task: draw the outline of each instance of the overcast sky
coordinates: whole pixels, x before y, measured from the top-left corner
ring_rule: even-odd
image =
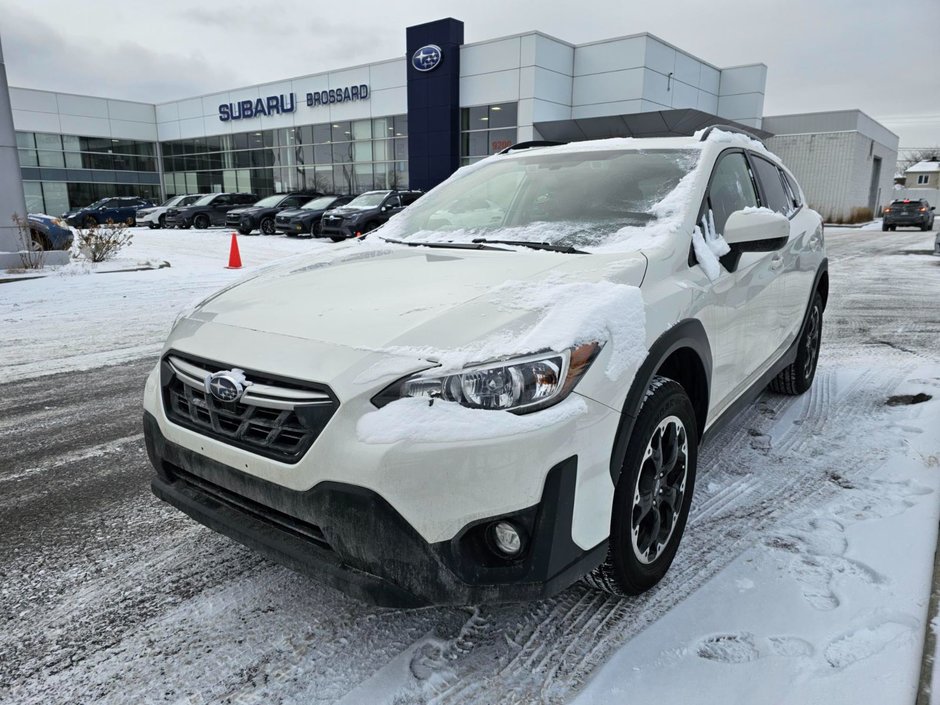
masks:
[[[764,115],[852,108],[862,109],[901,136],[901,147],[940,146],[940,0],[594,0],[583,1],[493,0],[414,2],[407,0],[347,0],[343,1],[173,0],[0,0],[0,31],[9,83],[15,86],[160,102],[404,55],[406,26],[448,16],[464,20],[467,43],[537,29],[574,44],[647,31],[719,67],[763,61],[768,67]]]

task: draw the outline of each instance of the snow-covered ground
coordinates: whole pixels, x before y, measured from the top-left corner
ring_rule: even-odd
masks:
[[[133,243],[120,253],[119,263],[132,268],[136,263],[169,262],[171,267],[152,271],[91,274],[92,266],[76,262],[45,278],[5,284],[0,297],[0,322],[4,351],[0,364],[0,382],[66,370],[83,369],[111,364],[158,352],[178,311],[263,264],[284,257],[334,245],[330,241],[278,237],[242,236],[238,238],[243,270],[227,270],[231,231],[216,229],[203,231],[154,230],[140,226],[132,229]],[[107,263],[103,270],[115,264]]]
[[[672,570],[658,587],[637,599],[617,600],[578,584],[550,600],[518,605],[390,610],[367,606],[264,560],[153,499],[146,488],[149,470],[141,439],[139,398],[144,376],[178,310],[241,274],[226,270],[229,232],[138,232],[128,258],[170,260],[170,269],[119,274],[80,274],[0,285],[0,383],[0,419],[0,703],[141,702],[200,703],[628,703],[912,703],[921,667],[940,506],[940,258],[930,256],[934,233],[880,233],[870,229],[827,229],[832,282],[819,370],[814,388],[800,399],[766,394],[703,448],[689,526]],[[239,237],[243,261],[248,267],[333,243]],[[932,395],[925,403],[886,405],[888,398],[921,393]],[[42,374],[87,369],[47,384]]]

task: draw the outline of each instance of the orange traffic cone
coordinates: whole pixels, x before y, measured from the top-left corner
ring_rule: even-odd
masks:
[[[242,266],[236,235],[233,231],[230,248],[229,263],[226,268],[229,269],[240,269]]]

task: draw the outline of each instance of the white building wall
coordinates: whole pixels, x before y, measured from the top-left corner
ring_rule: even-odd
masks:
[[[850,217],[853,209],[868,207],[874,157],[881,157],[878,206],[882,206],[893,197],[893,166],[897,152],[856,131],[837,132],[784,135],[778,135],[766,140],[768,148],[780,157],[791,170],[804,190],[809,206],[821,213],[827,222],[838,222]]]
[[[151,104],[20,88],[10,88],[10,96],[13,113],[14,126],[17,131],[55,133],[61,134],[147,141],[157,141],[155,106]]]
[[[251,130],[261,130],[402,114],[407,114],[406,59],[400,58],[373,64],[304,76],[272,83],[261,84],[184,100],[163,103],[155,105],[155,120],[157,133],[161,141],[236,133]],[[219,105],[273,95],[283,95],[295,93],[297,105],[293,113],[236,120],[223,121],[219,119]],[[361,84],[369,85],[369,99],[309,108],[306,104],[306,93]]]

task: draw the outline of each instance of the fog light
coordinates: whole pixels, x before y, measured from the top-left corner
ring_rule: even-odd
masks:
[[[492,525],[490,531],[492,541],[496,549],[507,557],[513,557],[517,556],[522,552],[523,544],[522,536],[519,531],[512,523],[505,521],[499,521]]]

